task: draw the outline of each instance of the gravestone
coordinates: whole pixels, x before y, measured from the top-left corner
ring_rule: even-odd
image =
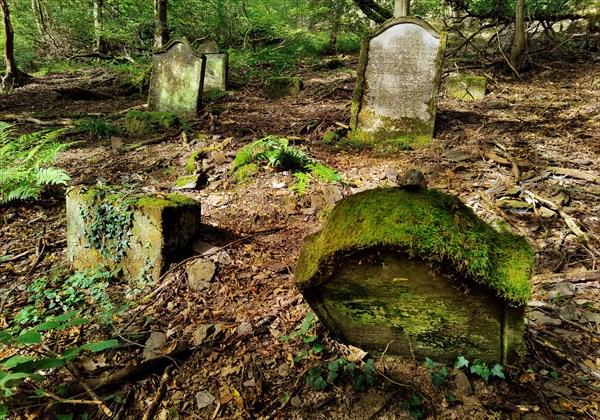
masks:
[[[223,92],[227,90],[228,86],[228,53],[220,53],[217,44],[213,41],[208,41],[200,45],[198,49],[199,52],[205,55],[206,59],[206,67],[204,79],[204,95],[208,95],[212,92]]]
[[[199,233],[200,225],[200,202],[179,194],[167,194],[163,196],[141,195],[131,195],[94,187],[75,186],[67,192],[67,256],[73,267],[79,270],[96,267],[102,263],[112,270],[120,267],[123,278],[133,281],[157,280],[170,263],[181,260],[193,241]]]
[[[206,57],[193,49],[191,45],[185,40],[174,40],[153,55],[153,71],[150,84],[149,101],[149,110],[154,111],[172,112],[186,114],[192,114],[197,112],[201,104],[204,77],[206,62]]]
[[[295,273],[295,283],[324,326],[343,341],[370,351],[383,351],[410,358],[430,357],[437,362],[452,363],[460,354],[471,360],[478,358],[486,362],[513,362],[519,359],[524,349],[524,308],[531,294],[530,278],[534,265],[533,250],[523,238],[508,232],[497,232],[479,218],[457,198],[434,190],[393,188],[367,190],[345,198],[336,205],[322,231],[307,237],[303,242]]]
[[[352,105],[351,118],[351,136],[361,141],[378,143],[394,141],[416,147],[426,144],[433,138],[438,92],[443,64],[445,44],[445,35],[441,34],[420,18],[395,18],[378,27],[363,41]]]
[[[301,78],[297,77],[271,77],[266,80],[265,87],[265,96],[270,99],[278,99],[298,94],[303,88],[303,82]]]

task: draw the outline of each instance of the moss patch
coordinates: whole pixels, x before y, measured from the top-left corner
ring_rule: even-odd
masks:
[[[456,273],[497,291],[498,295],[520,306],[529,300],[531,292],[530,278],[534,267],[533,250],[523,238],[513,234],[497,232],[479,218],[457,198],[434,190],[410,192],[395,188],[370,190],[346,198],[336,206],[322,231],[305,239],[296,268],[296,282],[299,288],[304,289],[325,282],[341,256],[376,247],[385,246],[440,265],[449,263]]]
[[[162,131],[174,128],[187,130],[187,120],[186,120],[178,114],[169,112],[157,112],[132,110],[127,113],[125,124],[126,129],[129,134],[137,134],[139,135],[150,134],[157,131]]]
[[[303,82],[300,78],[296,77],[272,77],[267,79],[265,87],[265,95],[270,99],[276,99],[294,95],[298,93],[303,87]]]
[[[467,100],[475,100],[482,99],[485,95],[487,87],[487,78],[483,76],[464,76],[462,77],[449,77],[446,81],[446,90],[448,94],[456,98]]]

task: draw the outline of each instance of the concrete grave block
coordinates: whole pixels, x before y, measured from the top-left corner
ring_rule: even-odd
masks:
[[[412,17],[393,19],[376,28],[363,42],[359,64],[351,114],[351,136],[362,141],[376,143],[398,142],[414,148],[429,142],[433,137],[439,85],[442,71],[446,37],[421,19]]]
[[[477,100],[482,99],[485,95],[487,87],[487,78],[483,76],[464,76],[462,77],[449,77],[446,81],[446,90],[447,94],[458,99],[471,100]]]
[[[217,45],[214,41],[208,41],[203,43],[198,47],[198,51],[206,56],[206,67],[204,79],[204,96],[209,95],[214,92],[222,92],[228,90],[229,64],[229,57],[227,53],[219,53],[219,49]]]
[[[296,95],[303,87],[303,83],[302,79],[295,77],[272,77],[267,79],[265,87],[265,95],[270,99],[277,99],[285,97],[290,96]]]
[[[182,259],[188,251],[190,245],[200,232],[200,202],[179,194],[168,194],[164,196],[140,195],[130,195],[101,188],[77,186],[70,189],[67,194],[67,256],[74,269],[86,269],[103,264],[112,269],[121,268],[123,277],[133,281],[152,279],[156,281],[171,263]]]
[[[336,205],[322,231],[305,238],[295,271],[295,283],[323,324],[343,341],[369,351],[384,351],[406,357],[431,358],[437,362],[452,363],[460,354],[471,360],[478,358],[484,361],[505,363],[516,361],[524,351],[524,310],[531,293],[530,277],[534,267],[534,252],[523,238],[508,232],[497,232],[479,218],[457,198],[434,190],[413,191],[400,188],[377,188],[346,197]]]
[[[153,55],[153,71],[150,84],[149,101],[149,110],[156,111],[173,112],[187,114],[192,114],[197,112],[201,104],[204,76],[206,65],[206,56],[194,50],[186,40],[174,40]]]

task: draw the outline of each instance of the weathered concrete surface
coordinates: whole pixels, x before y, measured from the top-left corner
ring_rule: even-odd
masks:
[[[397,140],[419,147],[433,138],[438,92],[442,69],[445,46],[445,35],[437,32],[428,24],[419,18],[397,18],[389,21],[375,29],[370,37],[363,42],[352,106],[351,121],[352,137],[368,142],[381,142]]]
[[[223,92],[228,89],[229,67],[229,57],[227,53],[205,53],[206,61],[206,67],[204,81],[204,95],[208,95],[214,92]]]
[[[192,48],[186,40],[174,40],[153,55],[153,71],[150,84],[149,101],[149,110],[154,111],[176,112],[186,114],[196,113],[200,106],[203,92],[203,84],[206,62],[206,57]]]
[[[69,190],[67,194],[67,255],[74,269],[83,269],[104,264],[111,269],[121,268],[123,277],[133,281],[158,279],[170,263],[180,260],[187,253],[187,249],[200,232],[200,203],[183,195],[169,194],[163,197],[147,196],[126,196],[115,193],[98,193],[97,189],[78,186]]]
[[[464,76],[462,77],[450,77],[446,79],[446,90],[447,94],[459,99],[470,100],[476,100],[483,99],[486,93],[487,85],[487,78],[483,76]]]
[[[433,190],[408,191],[398,188],[369,190],[346,198],[335,207],[322,231],[305,238],[296,268],[295,282],[323,324],[344,341],[372,351],[387,351],[407,357],[430,357],[436,361],[451,362],[459,355],[491,362],[514,362],[523,351],[524,307],[532,291],[529,281],[534,266],[533,251],[524,239],[513,234],[496,232],[456,198]]]

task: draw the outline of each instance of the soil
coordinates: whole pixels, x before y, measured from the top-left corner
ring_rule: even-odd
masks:
[[[379,150],[343,141],[326,144],[321,139],[328,129],[343,135],[349,119],[357,57],[344,57],[345,68],[324,71],[302,68],[305,89],[298,96],[268,101],[262,93],[263,81],[240,82],[224,97],[207,103],[199,115],[189,120],[190,131],[158,133],[144,137],[123,135],[119,141],[67,132],[63,141],[84,140],[61,154],[56,165],[68,170],[74,184],[134,185],[136,190],[160,194],[170,191],[194,150],[210,149],[201,165],[207,170],[208,182],[200,189],[183,192],[201,201],[203,230],[200,239],[219,248],[208,257],[218,268],[209,288],[194,291],[188,284],[186,268],[202,256],[184,256],[156,284],[147,288],[127,310],[114,316],[108,327],[95,326],[90,333],[95,339],[116,338],[122,343],[118,348],[86,356],[77,363],[81,381],[97,387],[95,397],[84,391],[74,397],[80,400],[104,399],[104,406],[120,418],[308,418],[312,419],[491,418],[531,419],[598,418],[600,395],[600,272],[597,265],[600,254],[600,180],[600,54],[583,62],[541,62],[519,78],[488,69],[488,94],[481,101],[464,101],[440,95],[435,140],[427,147],[414,151]],[[346,376],[319,392],[305,385],[305,377],[329,362],[351,354],[350,347],[333,339],[317,322],[314,327],[322,352],[302,340],[314,332],[280,340],[298,329],[310,310],[293,283],[293,271],[303,237],[320,229],[330,209],[323,191],[335,187],[345,196],[363,188],[395,185],[395,175],[413,168],[423,171],[429,186],[458,196],[486,221],[502,220],[514,231],[526,237],[536,251],[536,275],[533,279],[534,294],[527,313],[527,356],[520,366],[505,367],[506,379],[492,378],[486,383],[475,374],[463,375],[450,366],[445,376],[436,365],[432,373],[422,360],[399,360],[385,353],[368,355],[376,360],[375,382],[365,393],[354,390],[356,382]],[[66,264],[66,230],[64,190],[51,188],[38,200],[0,206],[0,287],[2,298],[1,324],[5,327],[27,301],[27,286],[54,266]],[[146,99],[120,88],[117,80],[96,69],[44,77],[0,97],[0,119],[15,123],[20,133],[71,125],[76,118],[100,116],[121,126],[127,109],[142,108]],[[241,147],[267,135],[285,137],[307,154],[339,172],[343,184],[312,181],[305,195],[294,193],[295,176],[266,167],[240,183],[231,175],[233,160]],[[57,413],[89,413],[91,419],[103,417],[99,405],[17,401],[12,408],[15,418],[51,418]],[[156,349],[161,358],[145,362],[144,349],[151,332],[162,332],[167,340]],[[75,382],[62,371],[49,375],[44,387]],[[83,339],[76,330],[55,344],[60,347]],[[119,283],[109,289],[114,299],[124,301]],[[128,150],[124,148],[152,138],[160,142]],[[437,388],[432,380],[438,373],[443,381]],[[127,372],[115,380],[114,372]],[[27,383],[24,392],[35,388]]]

